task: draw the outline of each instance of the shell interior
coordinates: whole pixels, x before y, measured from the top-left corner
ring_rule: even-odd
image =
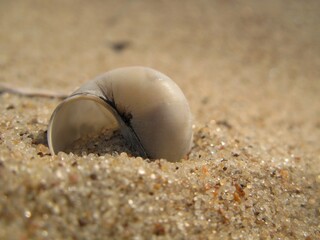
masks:
[[[56,109],[51,118],[48,130],[48,145],[54,155],[61,151],[65,151],[71,144],[82,137],[90,135],[97,134],[106,129],[116,129],[120,127],[115,117],[108,107],[108,105],[101,99],[97,97],[89,95],[75,95],[62,102]]]

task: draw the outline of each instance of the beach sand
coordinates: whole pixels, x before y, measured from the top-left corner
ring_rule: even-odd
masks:
[[[320,239],[320,26],[320,1],[300,1],[225,1],[221,0],[181,1],[61,1],[18,1],[0,0],[0,82],[19,87],[36,88],[64,93],[70,93],[83,83],[104,72],[120,67],[136,65],[152,67],[171,77],[181,88],[189,101],[194,119],[194,144],[188,158],[174,163],[164,160],[150,160],[134,157],[119,139],[107,151],[99,138],[70,154],[62,153],[51,157],[46,140],[47,124],[53,111],[61,100],[37,97],[32,98],[6,93],[0,94],[0,239],[278,239]]]

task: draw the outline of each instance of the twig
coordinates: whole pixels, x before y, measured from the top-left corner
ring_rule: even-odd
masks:
[[[37,97],[54,98],[63,99],[67,98],[69,94],[52,91],[43,89],[28,88],[14,87],[9,84],[5,83],[0,83],[0,94],[2,94],[6,92],[9,93],[23,96],[28,97]]]

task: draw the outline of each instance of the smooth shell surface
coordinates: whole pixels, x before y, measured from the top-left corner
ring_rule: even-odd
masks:
[[[88,82],[83,85],[66,99],[58,105],[51,117],[48,130],[48,141],[50,150],[54,154],[64,150],[75,141],[83,136],[94,133],[98,134],[105,129],[113,129],[120,128],[124,137],[141,156],[153,159],[162,158],[173,161],[179,160],[190,151],[192,140],[192,117],[188,103],[184,95],[178,86],[167,76],[155,70],[144,67],[128,67],[126,68],[120,68],[106,73]]]

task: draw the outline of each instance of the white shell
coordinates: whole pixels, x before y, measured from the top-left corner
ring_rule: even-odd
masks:
[[[180,159],[188,153],[191,147],[192,139],[192,117],[188,103],[184,95],[178,86],[167,76],[155,70],[144,67],[127,67],[113,70],[102,75],[88,82],[83,85],[60,104],[56,108],[51,117],[48,130],[48,143],[52,154],[56,154],[63,150],[80,137],[89,133],[98,133],[103,129],[109,128],[110,129],[120,128],[125,139],[139,152],[142,157],[147,157],[153,159],[163,158],[172,161],[176,161]]]

